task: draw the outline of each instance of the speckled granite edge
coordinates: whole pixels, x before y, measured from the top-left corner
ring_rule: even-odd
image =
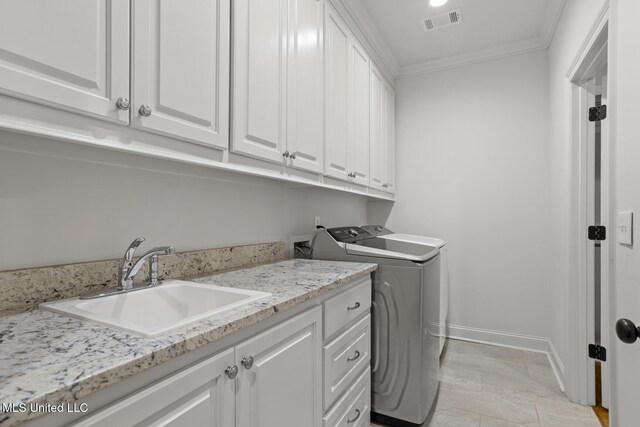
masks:
[[[276,314],[331,291],[371,273],[378,267],[374,264],[351,263],[328,261],[287,260],[197,279],[197,282],[272,292],[272,296],[228,313],[201,321],[156,339],[146,339],[91,323],[41,310],[35,310],[0,319],[0,334],[3,338],[0,348],[0,401],[33,404],[58,404],[76,401],[141,372],[220,339],[235,332],[259,323]],[[40,417],[41,413],[22,412],[0,413],[0,426],[11,426]]]
[[[110,260],[7,271],[0,272],[0,317],[29,310],[43,302],[90,294],[100,291],[117,288],[117,275],[119,260]],[[160,277],[165,279],[199,275],[261,263],[278,261],[285,258],[285,245],[282,241],[249,245],[183,252],[169,257],[160,257],[159,266]],[[146,266],[138,274],[138,282],[147,277]]]

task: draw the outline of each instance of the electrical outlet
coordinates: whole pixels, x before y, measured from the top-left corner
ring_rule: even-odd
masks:
[[[316,227],[320,225],[321,223],[320,216],[315,216],[315,225]]]

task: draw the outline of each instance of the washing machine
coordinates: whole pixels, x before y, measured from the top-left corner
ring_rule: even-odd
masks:
[[[446,242],[442,239],[411,234],[395,233],[388,229],[380,225],[369,225],[361,227],[371,234],[377,237],[406,242],[410,242],[437,247],[439,249],[441,261],[440,270],[440,354],[442,354],[446,339],[448,319],[449,295],[449,275]]]
[[[371,233],[362,227],[351,226],[317,230],[312,243],[312,258],[319,259],[377,263],[379,268],[373,273],[372,312],[372,419],[391,426],[419,426],[424,423],[433,405],[438,388],[439,364],[439,348],[440,268],[441,256],[437,246],[388,238]]]

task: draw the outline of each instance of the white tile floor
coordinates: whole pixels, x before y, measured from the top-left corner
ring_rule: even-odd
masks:
[[[486,427],[521,426],[565,427],[599,427],[600,424],[591,408],[571,403],[560,390],[548,360],[545,354],[454,340],[450,340],[441,361],[441,379],[439,395],[432,418],[425,426],[434,427]]]

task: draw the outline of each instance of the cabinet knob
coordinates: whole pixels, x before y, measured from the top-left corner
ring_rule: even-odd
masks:
[[[349,311],[351,310],[355,310],[359,308],[361,304],[359,302],[355,302],[355,304],[351,306],[347,306],[347,310]]]
[[[387,188],[390,186],[388,185],[390,184],[386,183],[382,185],[383,188]]]
[[[121,110],[129,110],[130,106],[130,103],[128,99],[124,97],[118,97],[116,101],[116,107]]]
[[[350,419],[347,420],[347,423],[350,424],[351,424],[357,421],[359,418],[361,414],[360,410],[356,408],[355,410],[356,414],[354,418]]]
[[[229,379],[235,379],[238,373],[238,369],[237,365],[232,365],[234,366],[230,366],[225,369],[225,373]]]
[[[251,369],[253,365],[254,361],[253,357],[251,356],[250,356],[243,358],[241,361],[242,366],[247,369]]]
[[[150,106],[145,104],[142,104],[139,109],[139,113],[141,116],[148,117],[151,115],[152,111]]]
[[[357,177],[356,176],[356,173],[354,172],[352,172],[348,174],[348,177],[353,178]]]
[[[284,152],[283,152],[282,156],[286,158],[287,158],[291,155],[290,154],[288,150]]]
[[[289,155],[290,159],[294,159],[296,158],[296,154],[294,153],[293,153]]]

